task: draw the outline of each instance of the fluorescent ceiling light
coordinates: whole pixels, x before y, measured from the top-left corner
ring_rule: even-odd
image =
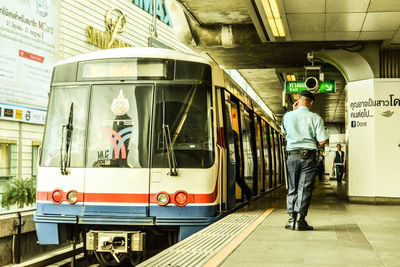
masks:
[[[277,0],[262,0],[262,3],[267,16],[268,22],[271,28],[272,32],[275,37],[283,37],[286,35],[285,32],[282,19],[280,13],[277,2]]]
[[[247,82],[243,77],[237,70],[233,69],[225,69],[227,70],[224,70],[243,90],[264,110],[270,118],[275,120],[275,116],[271,109],[269,108],[257,93]]]
[[[287,74],[286,76],[286,80],[289,81],[296,81],[296,76],[293,74]]]

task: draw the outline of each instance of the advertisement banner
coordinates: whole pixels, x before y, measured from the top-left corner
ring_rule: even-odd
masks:
[[[53,65],[56,63],[58,50],[57,44],[58,38],[58,29],[59,5],[57,0],[18,0],[10,1],[1,1],[0,6],[0,41],[1,45],[0,54],[0,103],[12,104],[21,107],[26,111],[30,108],[46,109],[47,105],[49,88],[52,70]]]

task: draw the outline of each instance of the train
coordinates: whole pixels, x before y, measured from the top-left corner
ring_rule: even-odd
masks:
[[[284,139],[275,120],[268,115],[227,73],[212,62],[202,57],[168,49],[131,47],[104,50],[81,55],[58,62],[54,67],[51,82],[48,108],[37,176],[37,206],[34,218],[39,243],[44,245],[83,241],[85,250],[95,255],[102,265],[116,265],[128,258],[134,266],[144,259],[150,246],[162,238],[170,245],[189,236],[248,203],[249,196],[244,196],[244,185],[251,191],[251,198],[257,198],[284,184]]]

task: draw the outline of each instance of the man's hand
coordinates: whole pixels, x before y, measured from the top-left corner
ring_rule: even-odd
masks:
[[[322,146],[326,144],[328,141],[328,139],[321,142],[318,142],[318,145]]]
[[[299,104],[299,99],[297,99],[297,101],[293,104],[292,108],[293,106],[293,110],[296,110],[298,108]]]

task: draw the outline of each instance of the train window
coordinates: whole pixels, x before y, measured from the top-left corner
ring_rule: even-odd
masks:
[[[281,146],[279,137],[279,133],[276,131],[274,131],[275,139],[276,158],[276,170],[277,184],[281,184],[281,150]]]
[[[276,145],[274,135],[275,130],[271,127],[270,128],[270,138],[271,144],[272,168],[272,186],[276,186],[277,185],[276,180]]]
[[[174,60],[139,58],[132,58],[128,59],[118,58],[116,59],[107,59],[84,61],[78,64],[77,81],[96,80],[147,80],[151,79],[168,80],[172,80],[174,71]]]
[[[268,136],[269,132],[268,129],[269,125],[262,121],[263,150],[264,160],[264,176],[265,188],[270,190],[271,186],[271,180],[270,182],[271,174],[270,176],[271,171],[271,167],[272,163],[271,164],[270,145],[270,141]]]
[[[176,70],[175,79],[182,80],[198,80],[211,81],[211,68],[210,66],[205,64],[192,62],[182,61],[176,61]]]
[[[70,167],[83,167],[84,163],[84,154],[86,127],[86,122],[88,106],[89,86],[71,86],[69,87],[53,87],[51,92],[45,132],[44,137],[43,149],[41,161],[41,166],[52,167],[60,167],[61,158],[60,155],[60,149],[66,139],[65,130],[63,126],[67,125],[70,120],[73,128],[70,144],[71,149],[70,156]]]
[[[91,107],[89,119],[87,159],[87,167],[106,167],[147,168],[148,151],[152,103],[153,85],[119,85],[96,85],[92,86]]]
[[[243,153],[244,167],[244,178],[246,183],[254,193],[254,183],[253,179],[254,175],[254,145],[252,135],[252,117],[253,115],[246,111],[241,109],[241,128]],[[243,105],[240,106],[243,108]]]
[[[262,154],[261,147],[262,147],[260,122],[259,123],[259,119],[255,114],[254,126],[255,130],[256,148],[257,154],[256,152],[257,158],[257,167],[258,173],[257,171],[258,177],[257,175],[258,187],[258,193],[262,190],[264,189],[262,179],[263,181],[262,174],[263,170],[262,161]]]
[[[169,168],[167,148],[172,145],[178,168],[206,168],[211,167],[214,162],[214,156],[212,124],[211,93],[211,86],[163,84],[158,84],[156,91],[156,103],[154,127],[153,146],[153,157],[152,167],[157,168]]]
[[[77,62],[72,62],[74,63],[70,63],[61,65],[55,67],[53,72],[52,81],[53,83],[62,82],[75,82],[76,78],[77,68]]]

